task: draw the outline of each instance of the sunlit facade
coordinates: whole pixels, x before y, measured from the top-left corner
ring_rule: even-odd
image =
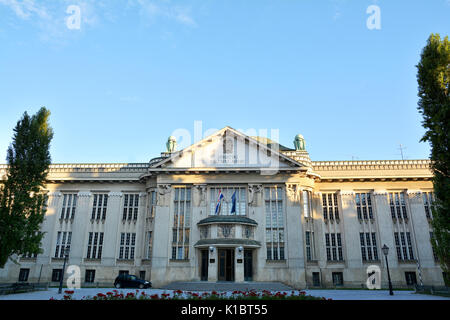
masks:
[[[248,136],[227,126],[206,138],[180,151],[171,146],[157,158],[147,163],[119,164],[52,164],[49,171],[47,189],[49,198],[47,214],[41,229],[45,234],[42,244],[43,253],[36,256],[16,257],[20,265],[9,262],[0,272],[0,282],[49,282],[56,285],[61,277],[65,248],[71,248],[67,264],[80,266],[82,286],[111,285],[118,273],[130,273],[150,281],[157,287],[176,281],[279,281],[299,288],[312,287],[366,287],[369,266],[377,266],[381,271],[381,287],[387,287],[386,261],[381,249],[385,243],[389,248],[388,261],[394,287],[406,287],[416,284],[443,285],[443,274],[431,245],[433,191],[428,160],[326,161],[311,161],[301,136],[296,138],[293,149]],[[0,170],[0,177],[4,179],[5,165]]]

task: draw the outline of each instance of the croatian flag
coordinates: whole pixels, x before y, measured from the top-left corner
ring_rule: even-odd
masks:
[[[219,190],[219,194],[216,205],[215,211],[215,215],[218,215],[220,211],[221,206],[221,202],[224,197],[224,196],[221,191],[222,190]]]
[[[236,214],[236,192],[235,190],[231,198],[232,201],[231,214]]]

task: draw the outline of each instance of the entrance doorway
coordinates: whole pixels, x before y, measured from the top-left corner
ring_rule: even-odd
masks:
[[[251,249],[244,249],[244,281],[252,281],[253,279],[253,250]]]
[[[201,250],[201,281],[207,281],[208,279],[208,261],[209,255],[208,250]]]
[[[218,280],[221,281],[234,281],[234,263],[235,265],[234,249],[218,249]]]

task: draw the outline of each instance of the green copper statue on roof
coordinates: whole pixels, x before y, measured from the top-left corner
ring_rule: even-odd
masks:
[[[176,138],[174,136],[170,136],[168,139],[166,144],[167,152],[171,153],[175,151],[176,151],[177,141],[176,143]]]
[[[298,151],[304,151],[305,149],[305,141],[302,135],[301,134],[297,134],[295,137],[294,144],[295,150]]]

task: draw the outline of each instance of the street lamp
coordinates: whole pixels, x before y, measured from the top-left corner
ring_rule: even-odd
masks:
[[[65,247],[64,252],[64,260],[62,272],[60,279],[60,283],[59,287],[58,294],[61,294],[62,292],[63,281],[64,277],[65,269],[66,262],[69,255],[69,251],[70,251],[69,247]]]
[[[388,277],[389,287],[389,294],[392,295],[393,295],[392,285],[390,277],[388,262],[387,257],[389,250],[389,246],[388,248],[386,244],[384,244],[382,248],[382,251],[385,257],[386,264]]]

